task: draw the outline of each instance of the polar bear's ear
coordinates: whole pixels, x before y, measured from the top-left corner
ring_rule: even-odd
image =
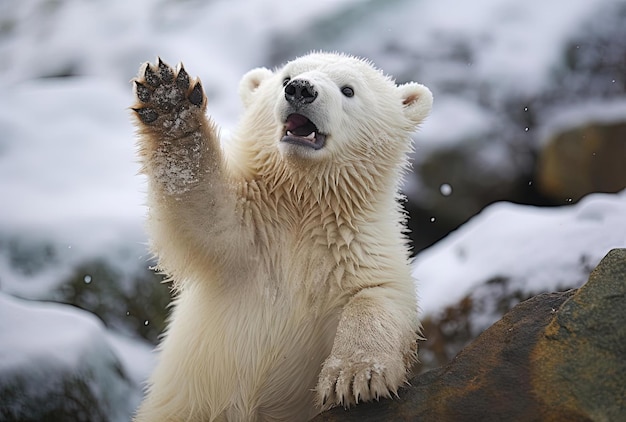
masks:
[[[429,115],[432,107],[433,97],[431,91],[426,87],[420,84],[412,82],[397,86],[401,94],[404,115],[415,124],[420,123],[423,119]]]
[[[273,75],[272,71],[263,67],[259,67],[261,68],[256,68],[246,73],[241,80],[239,86],[239,94],[244,107],[246,107],[250,104],[252,96],[254,92],[260,85],[265,79],[267,79]]]

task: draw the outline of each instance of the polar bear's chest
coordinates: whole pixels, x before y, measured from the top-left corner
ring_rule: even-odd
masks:
[[[208,370],[207,381],[220,380],[218,385],[211,389],[221,396],[224,403],[237,403],[237,408],[258,404],[270,413],[292,412],[300,417],[307,412],[313,412],[314,392],[323,361],[331,352],[341,309],[322,308],[312,296],[302,290],[280,289],[268,283],[263,289],[251,288],[241,290],[235,296],[231,290],[227,295],[202,297],[204,293],[188,298],[204,310],[205,315],[196,315],[195,323],[200,325],[205,347],[195,348],[203,354],[194,358],[204,361]],[[305,409],[282,409],[286,404],[292,406],[299,402]],[[285,402],[284,397],[291,397]]]

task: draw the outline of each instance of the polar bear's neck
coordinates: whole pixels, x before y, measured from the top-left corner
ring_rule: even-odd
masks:
[[[273,161],[272,165],[262,168],[257,178],[260,184],[264,185],[270,195],[292,203],[296,207],[302,209],[312,208],[316,209],[321,207],[323,211],[332,213],[342,220],[349,221],[354,218],[375,212],[381,206],[385,207],[389,201],[395,202],[395,197],[398,186],[399,170],[391,169],[381,164],[369,163],[356,160],[346,162],[341,165],[334,163],[319,163],[303,168],[294,168],[283,161]]]

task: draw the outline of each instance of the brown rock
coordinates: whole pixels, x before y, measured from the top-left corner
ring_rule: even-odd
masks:
[[[338,408],[319,415],[315,421],[529,421],[601,421],[626,420],[626,290],[626,249],[612,250],[593,272],[587,284],[578,291],[543,294],[521,303],[464,349],[447,365],[413,378],[410,387],[400,391],[398,399],[361,404],[348,411]]]
[[[547,196],[560,201],[571,200],[576,201],[587,194],[594,192],[619,192],[626,187],[626,122],[610,124],[591,124],[566,131],[550,139],[540,154],[537,169],[537,180],[539,190]]]
[[[562,420],[563,413],[581,416],[583,420],[611,421],[626,420],[626,249],[612,250],[591,274],[589,280],[572,299],[563,304],[545,331],[544,335],[534,348],[532,356],[532,378],[533,388],[541,402],[542,413],[545,420]]]
[[[500,319],[516,305],[542,292],[543,291],[530,292],[524,289],[522,283],[508,276],[495,276],[472,288],[471,292],[456,303],[447,306],[439,311],[426,316],[422,321],[424,333],[428,333],[426,340],[420,344],[420,361],[414,369],[415,375],[447,364],[453,358],[466,346],[494,323]],[[587,277],[581,274],[582,280],[569,280],[570,284],[559,286],[564,290],[582,285]],[[592,267],[585,271],[587,275],[592,271]]]

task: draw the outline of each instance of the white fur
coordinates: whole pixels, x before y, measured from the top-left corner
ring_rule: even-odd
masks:
[[[169,326],[159,349],[159,363],[151,378],[147,396],[137,415],[136,421],[205,421],[308,420],[326,407],[351,404],[393,394],[406,379],[408,369],[415,358],[419,326],[416,302],[403,226],[404,218],[397,202],[398,185],[411,147],[409,135],[431,110],[432,96],[426,87],[413,83],[398,86],[368,62],[348,56],[318,53],[296,59],[277,70],[255,69],[244,76],[239,90],[245,109],[228,154],[221,151],[216,127],[204,117],[204,107],[187,124],[198,129],[163,147],[165,129],[153,130],[140,124],[140,144],[146,173],[150,181],[148,226],[161,269],[173,278],[177,291]],[[316,87],[319,95],[307,113],[327,137],[325,147],[319,150],[280,142],[288,112],[282,84],[285,77],[306,79]],[[163,151],[178,166],[187,166],[185,181],[163,181],[162,165]],[[355,94],[351,99],[340,93],[343,85],[353,86]],[[173,190],[167,187],[182,185],[185,189]]]

